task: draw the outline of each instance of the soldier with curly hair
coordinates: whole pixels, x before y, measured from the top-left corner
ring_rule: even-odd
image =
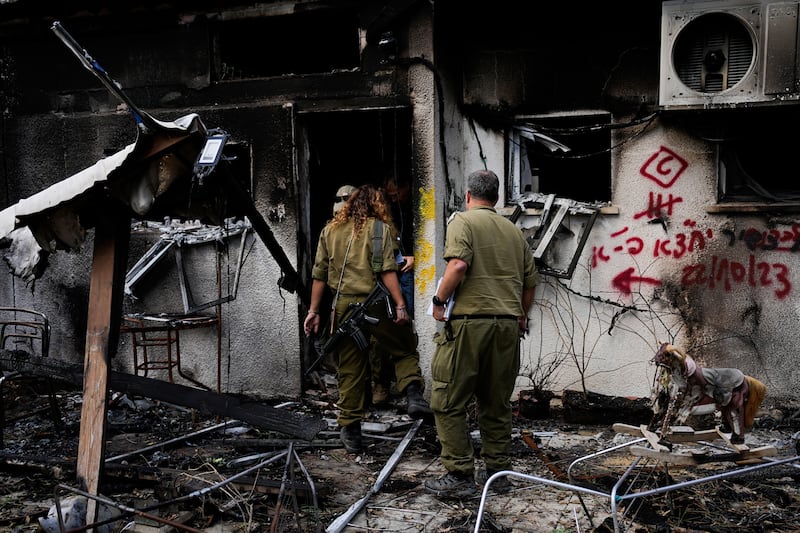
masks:
[[[307,336],[318,333],[320,326],[320,307],[325,291],[333,291],[331,329],[336,330],[350,305],[362,302],[375,286],[376,277],[381,280],[390,293],[395,312],[392,319],[381,301],[369,313],[380,320],[377,325],[363,324],[364,333],[375,338],[377,343],[390,355],[395,368],[398,389],[406,395],[408,403],[407,412],[413,418],[430,418],[432,413],[422,394],[424,383],[420,369],[416,335],[410,322],[397,274],[396,247],[391,212],[383,193],[368,183],[350,193],[346,202],[322,230],[318,244],[312,274],[311,304],[303,327]],[[345,338],[334,347],[339,395],[337,405],[340,410],[337,421],[341,428],[341,439],[348,452],[357,453],[362,449],[361,421],[364,415],[366,386],[370,371],[369,356],[351,338]],[[375,233],[375,225],[380,223],[379,232]]]

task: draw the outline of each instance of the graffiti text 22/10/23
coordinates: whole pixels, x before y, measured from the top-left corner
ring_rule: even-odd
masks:
[[[763,261],[756,261],[755,256],[750,255],[746,265],[736,261],[712,255],[710,265],[700,263],[686,266],[683,270],[682,284],[687,286],[698,285],[706,285],[711,288],[721,285],[725,291],[731,291],[734,284],[740,285],[746,284],[752,287],[774,287],[775,296],[780,299],[784,298],[790,294],[792,287],[789,277],[789,270],[787,265],[783,263],[770,263]]]

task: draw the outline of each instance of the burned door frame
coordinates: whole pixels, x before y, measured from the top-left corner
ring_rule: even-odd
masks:
[[[298,271],[301,279],[311,286],[311,275],[318,237],[322,228],[332,215],[333,198],[338,187],[345,184],[357,186],[370,183],[380,187],[388,170],[396,176],[406,176],[412,186],[412,205],[417,206],[412,141],[412,109],[408,104],[381,100],[347,105],[340,102],[316,103],[313,107],[293,106],[294,152],[295,183],[297,192],[298,254]],[[302,342],[304,374],[317,358],[312,344],[303,336]],[[322,154],[319,150],[325,135],[334,131],[342,134],[330,136],[331,144],[337,145]],[[365,131],[361,138],[354,138],[358,125],[365,124],[378,127],[378,136],[372,131]]]

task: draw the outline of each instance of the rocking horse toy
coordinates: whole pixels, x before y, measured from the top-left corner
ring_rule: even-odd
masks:
[[[697,406],[713,404],[720,413],[732,432],[730,440],[732,444],[744,444],[744,433],[751,429],[757,411],[766,394],[766,387],[762,382],[734,368],[704,368],[699,365],[681,349],[664,341],[652,359],[662,370],[658,385],[660,390],[654,391],[653,411],[655,415],[665,412],[662,428],[662,436],[674,418],[678,424],[683,424]]]

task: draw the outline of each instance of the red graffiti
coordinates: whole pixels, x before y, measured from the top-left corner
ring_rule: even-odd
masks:
[[[683,267],[681,283],[686,286],[704,286],[710,289],[720,288],[730,292],[737,285],[747,285],[754,288],[770,287],[777,298],[782,299],[791,294],[792,286],[789,267],[785,263],[757,261],[756,256],[751,254],[746,264],[725,257],[711,255],[708,262],[691,264]],[[795,224],[789,231],[772,228],[761,230],[750,227],[739,231],[723,229],[719,232],[731,247],[738,242],[744,243],[750,251],[800,251],[800,224]],[[652,250],[653,257],[679,259],[689,254],[705,250],[715,235],[713,228],[697,229],[697,220],[685,219],[682,224],[686,231],[667,238],[656,238]],[[635,267],[630,267],[612,278],[612,287],[625,295],[631,294],[633,283],[660,285],[661,281],[655,278],[634,275]],[[641,237],[632,236],[625,238],[623,243],[614,245],[613,252],[636,256],[644,250],[645,242]],[[597,267],[600,262],[610,262],[610,255],[604,246],[594,246],[592,257],[592,268]],[[610,235],[615,238],[624,237],[631,229],[626,226]]]
[[[769,263],[761,261],[756,262],[755,256],[750,255],[747,265],[714,255],[712,255],[710,265],[700,263],[686,266],[683,270],[682,283],[687,286],[698,285],[706,285],[710,290],[720,285],[727,292],[732,291],[732,284],[746,284],[752,287],[775,287],[775,296],[780,299],[785,298],[792,290],[788,266],[782,263]]]
[[[654,246],[653,253],[653,257],[666,256],[670,256],[676,259],[683,257],[686,253],[705,249],[706,245],[706,238],[710,241],[713,237],[713,231],[709,227],[704,235],[702,231],[698,230],[694,230],[688,233],[682,233],[675,235],[674,239],[657,239]]]
[[[614,246],[613,251],[618,253],[621,252],[626,252],[631,255],[638,255],[644,248],[644,240],[639,237],[631,237],[625,240],[625,246],[619,245]],[[627,232],[629,228],[627,226],[622,229],[611,234],[612,237],[617,237]]]
[[[598,247],[594,246],[592,251],[592,255],[591,264],[592,268],[596,268],[598,264],[598,260],[605,262],[607,262],[610,260],[610,256],[605,252],[603,246]]]
[[[639,237],[631,237],[624,242],[628,245],[627,252],[632,255],[637,255],[643,250],[644,246],[644,241]]]
[[[666,208],[667,212],[666,215],[672,215],[673,207],[674,205],[683,201],[682,197],[675,197],[671,194],[668,195],[668,200],[664,201],[661,193],[658,193],[656,197],[652,191],[649,194],[649,202],[646,210],[636,213],[633,218],[636,219],[643,217],[652,218],[656,218],[662,216],[662,209]]]
[[[638,237],[633,237],[626,239],[625,244],[627,248],[622,245],[617,245],[613,248],[615,252],[622,252],[624,251],[631,255],[636,255],[642,251],[644,247],[644,242],[642,238]]]
[[[615,276],[612,282],[612,286],[623,294],[628,295],[632,293],[631,286],[634,283],[646,283],[654,285],[660,285],[661,281],[654,278],[642,277],[633,275],[635,271],[634,267],[631,267]]]
[[[672,186],[688,166],[687,161],[668,148],[661,146],[659,150],[650,157],[642,166],[640,170],[641,175],[652,180],[664,188],[668,188]]]

